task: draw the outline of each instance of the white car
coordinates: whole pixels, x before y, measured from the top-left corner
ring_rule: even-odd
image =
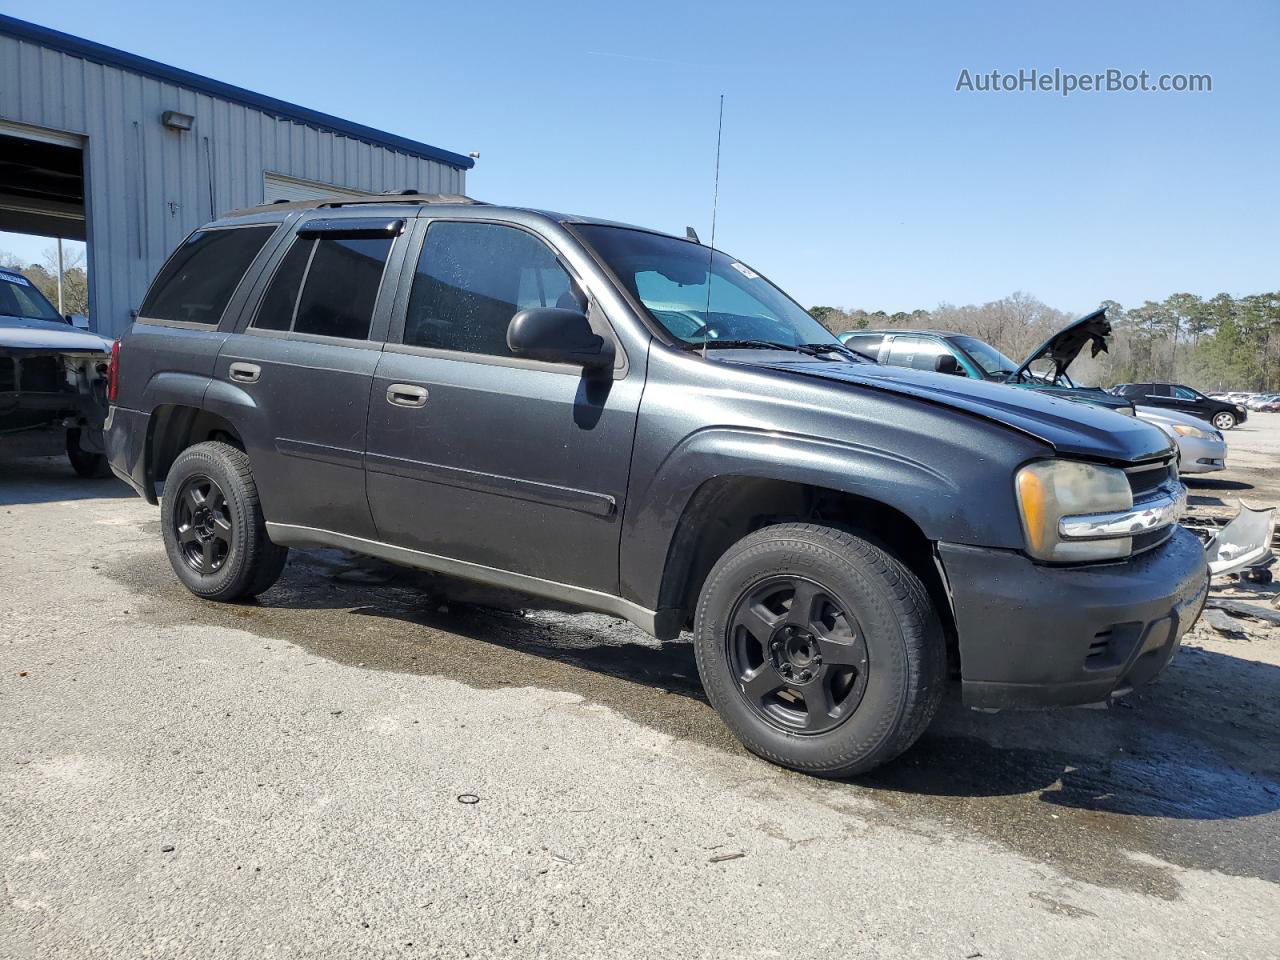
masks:
[[[1223,434],[1207,422],[1187,414],[1162,408],[1140,405],[1135,407],[1135,414],[1138,418],[1159,428],[1175,442],[1179,452],[1179,473],[1184,474],[1199,474],[1225,470],[1227,446]]]

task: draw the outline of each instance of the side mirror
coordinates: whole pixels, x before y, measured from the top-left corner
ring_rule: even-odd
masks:
[[[965,374],[956,357],[949,353],[939,355],[935,358],[934,367],[935,372],[946,374],[959,375],[963,376]]]
[[[81,330],[89,330],[90,326],[88,318],[82,315],[74,314],[67,314],[66,317],[67,322],[74,327]]]
[[[510,322],[507,333],[507,344],[514,355],[547,362],[572,364],[588,369],[604,369],[613,367],[614,349],[610,342],[592,331],[587,317],[577,310],[554,308],[531,308],[516,313]]]

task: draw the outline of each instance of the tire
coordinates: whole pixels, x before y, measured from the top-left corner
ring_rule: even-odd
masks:
[[[76,428],[67,429],[65,436],[67,457],[72,467],[78,476],[88,479],[99,479],[108,477],[112,475],[108,461],[105,455],[84,451],[80,445],[80,430]]]
[[[1236,417],[1232,413],[1225,411],[1221,411],[1213,416],[1212,421],[1213,426],[1220,430],[1226,431],[1234,428],[1237,424]]]
[[[223,442],[204,442],[185,449],[173,463],[166,478],[161,507],[162,532],[168,557],[177,576],[192,593],[209,600],[234,601],[256,596],[274,584],[283,569],[289,550],[270,542],[248,458],[243,451]]]
[[[835,778],[862,774],[897,757],[920,737],[937,711],[946,683],[946,646],[941,624],[922,582],[895,557],[851,533],[821,525],[790,523],[766,527],[738,541],[716,562],[702,589],[695,620],[695,652],[702,683],[713,706],[747,749],[766,760],[812,775]],[[808,628],[786,633],[800,623]]]

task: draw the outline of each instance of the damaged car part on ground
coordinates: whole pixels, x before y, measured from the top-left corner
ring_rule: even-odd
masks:
[[[775,762],[824,777],[862,773],[893,758],[917,739],[934,714],[949,676],[960,680],[966,702],[979,708],[1096,702],[1157,676],[1198,614],[1208,585],[1203,549],[1176,521],[1185,496],[1167,437],[1138,420],[1037,392],[875,365],[844,347],[779,289],[747,265],[693,241],[614,223],[426,196],[286,203],[232,214],[192,234],[163,268],[119,349],[107,438],[112,469],[161,510],[162,532],[174,573],[198,597],[232,601],[265,592],[281,573],[288,547],[332,546],[622,616],[662,639],[692,629],[699,672],[710,701],[748,749]]]
[[[111,341],[83,330],[70,318],[61,316],[44,295],[21,274],[0,268],[0,456],[47,455],[65,451],[75,472],[86,477],[110,477],[106,461],[102,433],[107,407],[107,371]]]

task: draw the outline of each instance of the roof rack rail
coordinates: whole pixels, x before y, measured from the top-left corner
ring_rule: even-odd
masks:
[[[324,208],[333,208],[351,205],[374,203],[390,203],[457,204],[480,204],[484,202],[459,194],[424,194],[413,191],[395,191],[363,197],[344,197],[318,201],[317,206]]]

